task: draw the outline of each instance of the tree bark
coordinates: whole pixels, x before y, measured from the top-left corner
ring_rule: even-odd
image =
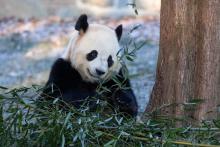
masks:
[[[151,112],[161,107],[160,113],[167,114],[178,117],[185,117],[200,121],[206,119],[216,119],[218,111],[220,107],[220,0],[162,0],[161,9],[161,27],[160,48],[157,67],[156,80],[149,103],[146,109],[147,112]],[[199,100],[201,100],[196,106],[191,103]],[[162,107],[167,105],[171,105],[168,107]]]

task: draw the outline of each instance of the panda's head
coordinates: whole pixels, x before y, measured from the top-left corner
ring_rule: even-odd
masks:
[[[79,72],[83,80],[90,82],[97,82],[97,81],[110,78],[113,73],[118,73],[121,67],[121,65],[117,55],[120,49],[118,40],[119,41],[122,34],[122,25],[119,25],[116,29],[112,29],[108,27],[103,25],[93,24],[88,24],[86,15],[81,15],[77,21],[75,27],[76,30],[71,40],[63,57],[69,60],[74,68]]]

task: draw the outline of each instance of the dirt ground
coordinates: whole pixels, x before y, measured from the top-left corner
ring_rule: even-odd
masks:
[[[8,87],[10,88],[15,87],[28,86],[35,84],[43,85],[47,80],[50,68],[54,60],[60,55],[67,44],[69,38],[74,27],[74,20],[68,19],[63,20],[58,17],[52,17],[46,20],[30,19],[25,20],[23,19],[17,19],[12,17],[10,18],[4,18],[0,20],[0,86]],[[139,111],[144,111],[146,105],[154,82],[156,64],[158,52],[159,28],[159,20],[143,18],[136,19],[130,18],[126,18],[118,20],[90,20],[90,22],[105,24],[113,28],[122,23],[124,27],[123,37],[121,43],[122,46],[126,45],[128,40],[132,38],[138,43],[145,41],[147,43],[137,52],[135,62],[127,62],[131,79],[132,86],[137,97],[139,106],[140,106]],[[129,32],[133,27],[139,25],[141,26],[130,34]]]

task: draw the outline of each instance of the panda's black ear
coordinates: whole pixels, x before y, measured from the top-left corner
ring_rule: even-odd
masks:
[[[119,41],[121,37],[122,33],[122,29],[123,29],[122,25],[119,25],[115,30],[118,40]]]
[[[89,25],[87,21],[87,15],[86,14],[82,14],[78,19],[76,23],[75,28],[76,30],[80,31],[83,30],[81,31],[86,32],[86,30],[87,30]]]

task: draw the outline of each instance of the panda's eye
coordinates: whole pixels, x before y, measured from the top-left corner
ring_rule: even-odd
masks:
[[[86,57],[88,61],[92,61],[93,60],[97,57],[98,53],[96,50],[93,50],[89,53],[88,53]]]
[[[114,61],[113,62],[111,54],[108,58],[107,63],[108,61],[108,66],[109,68],[113,65]]]

